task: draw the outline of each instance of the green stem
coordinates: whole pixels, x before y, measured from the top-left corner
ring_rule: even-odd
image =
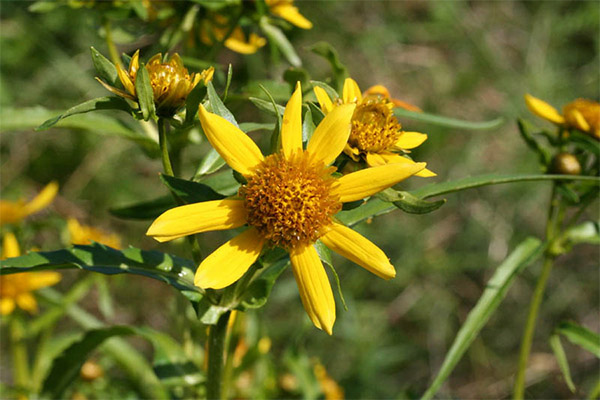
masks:
[[[523,333],[520,349],[517,373],[515,378],[513,399],[520,400],[524,399],[525,385],[525,378],[528,361],[531,350],[537,318],[547,283],[553,264],[555,256],[547,251],[544,260],[543,266],[531,299],[526,324]],[[553,184],[550,204],[548,214],[546,228],[546,239],[548,244],[548,249],[552,248],[551,244],[560,232],[560,227],[564,213],[556,188],[556,184]]]
[[[589,394],[587,398],[590,400],[598,399],[600,396],[600,380],[598,381],[597,381],[595,386],[592,389]]]
[[[25,330],[23,326],[23,322],[17,310],[12,316],[10,323],[10,346],[12,351],[14,378],[15,385],[21,389],[29,388],[29,373],[27,349],[24,339]]]
[[[121,63],[119,55],[116,47],[112,38],[112,33],[110,20],[106,18],[104,21],[103,25],[105,33],[106,42],[111,59],[115,65],[120,65]]]
[[[169,155],[168,147],[167,132],[166,122],[163,118],[159,118],[158,121],[159,143],[160,148],[161,152],[161,156],[164,170],[166,175],[174,176],[174,174]]]
[[[228,323],[230,315],[230,311],[229,311],[221,315],[216,325],[211,326],[210,328],[208,340],[208,363],[207,386],[207,399],[211,400],[213,399],[222,400],[222,378],[224,363],[224,349]]]

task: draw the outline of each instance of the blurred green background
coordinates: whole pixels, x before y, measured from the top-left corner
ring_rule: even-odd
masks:
[[[430,139],[412,154],[439,175],[433,179],[411,178],[400,186],[407,188],[491,172],[541,173],[536,159],[519,137],[515,121],[518,116],[540,126],[551,127],[527,112],[522,95],[528,92],[558,107],[580,96],[596,100],[600,97],[599,61],[600,3],[593,1],[299,1],[296,6],[315,25],[311,31],[295,29],[289,35],[306,68],[317,80],[330,76],[329,64],[306,49],[320,39],[330,42],[363,90],[377,83],[387,86],[393,96],[418,106],[428,112],[477,122],[503,116],[506,122],[493,131],[462,131],[402,120],[403,128],[428,133]],[[421,395],[438,369],[456,333],[496,267],[520,241],[531,234],[542,238],[551,184],[541,182],[494,186],[448,195],[447,205],[428,215],[412,215],[397,211],[356,228],[384,250],[397,268],[397,277],[387,283],[339,257],[334,259],[348,307],[345,312],[338,300],[338,317],[332,338],[314,328],[304,313],[292,274],[287,270],[276,285],[267,306],[259,310],[261,330],[273,340],[270,356],[280,372],[291,369],[283,354],[298,353],[318,358],[350,398],[411,398]],[[23,118],[13,109],[36,107],[60,111],[88,99],[109,94],[95,81],[89,46],[108,54],[95,9],[60,7],[48,13],[29,12],[30,2],[2,2],[0,21],[1,190],[3,199],[30,197],[51,179],[60,182],[60,194],[49,212],[32,220],[38,226],[22,246],[55,249],[64,245],[64,220],[68,215],[121,235],[125,244],[188,256],[182,244],[160,245],[143,235],[150,221],[124,221],[111,216],[109,209],[168,194],[159,180],[160,160],[150,160],[138,146],[119,138],[60,128],[35,133],[31,127],[41,123]],[[565,344],[574,379],[581,392],[572,395],[564,383],[546,339],[560,320],[570,319],[600,332],[598,248],[586,245],[557,260],[542,307],[530,363],[529,398],[569,398],[588,393],[598,376],[598,359],[574,346]],[[536,264],[522,274],[438,396],[442,398],[502,398],[510,396],[527,306],[541,265]],[[110,322],[144,324],[178,335],[172,324],[176,292],[144,277],[109,277],[116,310]],[[218,62],[233,65],[232,93],[244,95],[248,90],[243,79],[273,79],[281,82],[287,63],[272,64],[267,47],[247,58],[223,49]],[[129,43],[124,32],[117,49],[128,54],[157,40],[155,34],[141,26],[127,26],[137,40]],[[270,120],[248,101],[228,102],[239,122]],[[182,176],[192,176],[207,146],[198,146],[185,152]],[[222,243],[227,233],[204,234],[205,254]],[[97,314],[98,293],[93,293],[82,302],[85,308]],[[0,375],[5,383],[9,378],[7,354],[3,351]],[[68,273],[59,287],[67,288],[84,273]],[[598,203],[586,216],[598,220]],[[217,80],[215,87],[222,92],[225,82]]]

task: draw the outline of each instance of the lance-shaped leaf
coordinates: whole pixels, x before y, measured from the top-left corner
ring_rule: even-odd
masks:
[[[492,120],[479,122],[461,120],[422,112],[411,111],[401,108],[395,108],[394,112],[397,117],[411,119],[435,125],[451,128],[470,130],[489,130],[497,128],[504,123],[504,118],[497,118]]]
[[[566,321],[560,323],[555,332],[564,336],[572,343],[581,347],[595,355],[598,358],[600,358],[600,335],[597,333],[592,331],[587,328],[570,321]]]
[[[574,393],[576,389],[572,379],[568,362],[564,349],[561,343],[559,335],[556,333],[549,338],[549,343],[553,351],[560,369],[562,373],[566,383],[570,390]]]
[[[125,99],[114,97],[106,96],[108,97],[102,97],[90,100],[75,106],[69,109],[62,114],[47,120],[38,127],[37,126],[36,131],[41,131],[51,127],[61,120],[70,116],[100,110],[120,110],[128,112],[132,109],[131,108]]]
[[[281,29],[269,23],[267,18],[262,18],[260,21],[260,27],[271,43],[274,43],[284,56],[290,64],[296,67],[300,67],[302,65],[302,61],[296,52],[293,46],[282,31]]]
[[[432,202],[423,200],[415,196],[408,192],[395,190],[390,188],[380,192],[377,197],[386,202],[390,202],[400,209],[408,213],[417,214],[425,214],[436,210],[442,206],[447,201],[444,199]]]
[[[90,245],[77,245],[67,249],[48,252],[32,252],[25,255],[0,261],[0,275],[13,273],[65,269],[81,269],[111,275],[125,273],[141,275],[164,282],[181,291],[201,292],[193,283],[196,264],[192,261],[156,251],[145,251],[132,247],[119,251],[98,243]]]
[[[474,308],[470,311],[465,321],[462,325],[450,349],[446,355],[444,361],[433,382],[421,399],[431,399],[447,379],[470,345],[499,306],[509,288],[522,270],[536,260],[543,252],[545,246],[539,239],[530,237],[521,243],[496,270]]]
[[[331,67],[336,81],[336,85],[339,91],[343,86],[344,80],[349,76],[347,68],[342,64],[340,60],[337,52],[332,45],[324,41],[322,41],[315,44],[309,48],[312,52],[321,56],[325,58],[329,63]]]
[[[169,175],[161,174],[160,177],[161,181],[175,194],[187,204],[222,199],[226,197],[218,193],[209,186],[205,184],[178,178]]]
[[[149,74],[145,64],[142,63],[137,73],[135,81],[135,87],[136,93],[144,121],[148,121],[150,118],[154,118],[156,114],[153,90],[151,84]]]
[[[249,100],[259,109],[272,115],[283,115],[286,108],[278,104],[274,106],[272,102],[268,101],[255,97],[249,97]]]
[[[116,86],[119,81],[117,70],[114,64],[99,52],[92,46],[90,49],[91,51],[91,56],[93,64],[99,76],[109,83],[112,86]]]
[[[123,219],[138,220],[144,220],[155,219],[161,214],[169,209],[177,206],[171,195],[163,196],[152,200],[140,202],[131,205],[120,207],[111,208],[109,211],[112,215]]]
[[[231,112],[224,104],[216,92],[212,83],[213,82],[208,82],[207,87],[207,92],[209,104],[208,105],[207,110],[212,112],[224,118],[229,122],[238,128],[239,126],[235,118]]]

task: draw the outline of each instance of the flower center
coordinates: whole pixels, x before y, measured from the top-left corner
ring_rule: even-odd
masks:
[[[254,174],[240,189],[239,193],[244,199],[244,203],[248,213],[247,220],[248,224],[255,227],[272,244],[289,250],[299,244],[313,243],[324,234],[331,223],[331,217],[341,209],[341,204],[336,196],[331,196],[331,187],[335,180],[331,175],[335,168],[312,162],[307,152],[302,152],[287,159],[281,154],[270,155],[259,165]]]
[[[162,63],[156,63],[154,64],[148,64],[147,67],[154,96],[155,101],[159,100],[164,95],[170,90],[175,90],[178,83],[183,80],[190,81],[190,77],[186,69],[179,68],[170,64]],[[188,95],[186,91],[184,95]]]
[[[366,97],[357,107],[352,118],[352,128],[348,143],[362,152],[379,152],[393,147],[397,140],[401,132],[401,126],[397,119],[394,115],[392,110],[391,103],[383,97],[374,95]]]

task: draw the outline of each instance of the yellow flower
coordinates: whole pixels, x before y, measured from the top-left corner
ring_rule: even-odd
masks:
[[[158,111],[169,114],[174,112],[184,104],[189,94],[201,80],[206,84],[211,81],[214,73],[214,68],[210,67],[199,74],[195,73],[189,74],[178,54],[174,54],[167,63],[162,61],[162,54],[158,53],[151,58],[146,65],[148,71],[155,104]],[[135,84],[139,67],[139,50],[137,50],[131,59],[128,70],[124,69],[121,65],[117,65],[118,76],[126,91],[113,87],[96,78],[106,89],[119,96],[132,100],[137,101]]]
[[[240,54],[253,54],[266,44],[266,39],[254,33],[250,33],[247,39],[244,32],[240,26],[236,26],[224,43],[225,47]],[[218,14],[209,19],[205,19],[202,24],[200,37],[203,43],[207,45],[213,45],[214,39],[221,42],[229,30],[227,18]]]
[[[0,315],[6,315],[12,313],[16,306],[31,313],[37,312],[37,303],[35,298],[31,292],[38,289],[56,284],[61,278],[60,274],[55,272],[32,272],[28,273],[22,273],[3,275],[0,276]],[[12,233],[6,233],[3,238],[2,259],[14,257],[18,257],[20,254],[19,246],[15,237]]]
[[[115,249],[121,249],[121,241],[118,235],[105,232],[89,226],[82,225],[75,219],[70,218],[67,222],[67,226],[70,237],[70,242],[73,244],[84,245],[91,244],[92,241],[106,245]]]
[[[325,396],[325,400],[344,400],[344,392],[343,388],[339,386],[337,382],[328,374],[325,368],[321,363],[317,361],[314,366],[314,374],[318,381],[322,391]]]
[[[363,95],[360,91],[358,84],[351,78],[347,78],[344,83],[342,98],[331,100],[323,88],[315,85],[314,92],[323,112],[327,114],[342,104],[357,104],[356,109],[352,118],[352,129],[344,152],[355,161],[363,160],[370,166],[377,166],[389,163],[397,163],[414,164],[414,161],[401,155],[420,145],[427,139],[427,135],[422,133],[403,131],[401,125],[393,113],[394,104],[386,88],[380,85],[372,87]],[[415,175],[422,177],[428,177],[437,176],[431,170],[425,169]],[[409,105],[413,110],[418,108]],[[406,109],[407,103],[403,103]]]
[[[48,206],[52,202],[58,191],[58,184],[53,181],[44,187],[40,193],[30,201],[26,202],[22,199],[15,202],[0,200],[0,225],[10,223],[12,224],[17,223],[28,216],[37,212]]]
[[[313,25],[310,21],[303,16],[293,4],[295,2],[292,0],[265,0],[265,2],[269,8],[271,13],[286,20],[296,26],[303,29],[311,29]]]
[[[562,115],[552,106],[539,98],[526,94],[525,99],[527,106],[532,113],[557,125],[567,128],[574,128],[584,132],[600,140],[600,103],[585,99],[577,99],[564,106]]]
[[[384,252],[358,233],[334,221],[333,217],[342,207],[342,203],[360,200],[395,184],[422,170],[425,163],[388,164],[355,172],[339,178],[331,175],[336,169],[329,166],[343,150],[350,133],[350,121],[356,105],[352,104],[338,106],[327,115],[317,127],[305,150],[302,144],[302,93],[299,83],[285,109],[281,131],[281,147],[279,152],[265,157],[253,141],[239,129],[220,116],[208,112],[200,105],[199,114],[202,127],[210,143],[232,168],[242,174],[248,182],[239,189],[238,197],[186,205],[169,210],[157,218],[149,228],[147,234],[162,242],[193,234],[209,231],[232,229],[248,224],[249,228],[223,245],[205,259],[196,270],[195,283],[198,287],[218,289],[226,287],[238,280],[257,259],[265,246],[278,246],[288,251],[303,304],[313,324],[331,334],[335,318],[335,306],[332,291],[325,271],[313,244],[319,239],[329,248],[384,279],[394,278],[396,272]]]

